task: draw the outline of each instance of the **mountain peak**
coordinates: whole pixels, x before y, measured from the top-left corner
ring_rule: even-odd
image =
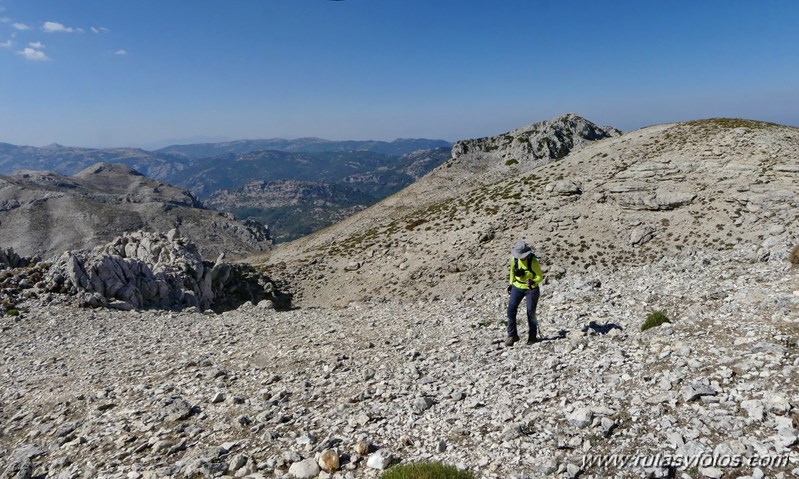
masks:
[[[465,173],[503,172],[513,167],[527,170],[564,157],[574,150],[587,143],[620,135],[621,131],[612,127],[601,127],[574,113],[568,113],[548,120],[541,121],[492,137],[458,141],[452,148],[452,161],[448,164],[447,169],[457,164]]]

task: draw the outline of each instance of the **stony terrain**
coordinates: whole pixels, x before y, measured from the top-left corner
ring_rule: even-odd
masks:
[[[99,163],[71,176],[48,172],[23,170],[12,176],[0,176],[0,245],[13,248],[18,255],[29,256],[39,255],[45,259],[68,250],[90,248],[106,242],[125,232],[144,230],[165,232],[175,228],[198,244],[201,254],[214,258],[224,251],[230,257],[241,257],[268,249],[272,244],[267,229],[256,222],[241,222],[228,215],[205,209],[189,192],[143,176],[126,166]]]
[[[378,477],[381,456],[400,461],[438,460],[472,470],[481,478],[610,477],[795,477],[799,472],[797,448],[799,341],[799,274],[776,262],[745,264],[731,269],[724,253],[715,252],[683,259],[665,258],[645,267],[625,267],[608,277],[576,276],[548,282],[538,312],[546,341],[532,346],[503,347],[505,296],[486,292],[438,301],[355,303],[340,309],[300,309],[281,313],[249,306],[219,315],[164,312],[120,312],[28,303],[29,313],[0,320],[2,351],[0,366],[0,471],[12,477],[77,477],[330,477],[315,465],[323,451],[334,450],[341,466],[333,477]],[[645,456],[682,454],[687,458],[726,454],[791,461],[758,467],[718,468],[693,466],[675,469],[589,465],[591,456],[612,453]],[[674,324],[639,332],[644,317],[654,305],[664,306]]]

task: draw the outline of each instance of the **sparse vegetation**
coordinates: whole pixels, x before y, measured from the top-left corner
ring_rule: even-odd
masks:
[[[7,309],[6,315],[9,316],[14,317],[19,316],[20,312],[16,309],[9,309],[8,311]]]
[[[645,331],[652,328],[660,326],[665,323],[670,323],[670,320],[663,311],[659,310],[655,310],[650,313],[646,318],[644,322],[641,327],[641,331]]]
[[[467,471],[460,470],[455,467],[446,465],[439,463],[414,463],[416,464],[399,465],[391,468],[381,475],[381,479],[474,479],[473,474]]]
[[[517,159],[514,158],[507,160],[505,163],[506,166],[511,166],[517,164],[519,164],[519,162]]]
[[[739,128],[762,129],[781,126],[774,123],[750,120],[735,118],[709,118],[711,119],[695,120],[686,122],[687,125],[696,126],[723,128],[728,129]]]
[[[411,221],[410,223],[406,224],[405,229],[409,231],[412,231],[417,227],[427,222],[427,220],[422,218]]]
[[[488,320],[482,320],[472,325],[472,329],[481,329],[490,327],[492,325],[492,321]]]

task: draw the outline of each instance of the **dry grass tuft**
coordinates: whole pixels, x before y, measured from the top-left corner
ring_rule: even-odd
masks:
[[[797,244],[791,251],[788,256],[788,261],[795,267],[799,266],[799,244]]]

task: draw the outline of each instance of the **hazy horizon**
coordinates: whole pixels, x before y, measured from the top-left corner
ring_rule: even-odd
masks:
[[[630,0],[609,3],[511,0],[499,3],[412,0],[371,2],[367,0],[244,1],[233,4],[209,0],[190,5],[146,0],[137,3],[84,0],[80,2],[0,0],[0,127],[0,142],[30,146],[141,147],[156,145],[248,139],[317,137],[333,140],[393,140],[398,138],[463,139],[490,136],[573,111],[593,122],[629,131],[648,125],[713,117],[736,117],[799,126],[799,89],[793,80],[799,72],[792,46],[799,41],[793,19],[799,17],[799,4],[784,2],[764,6],[742,1],[643,3]]]

